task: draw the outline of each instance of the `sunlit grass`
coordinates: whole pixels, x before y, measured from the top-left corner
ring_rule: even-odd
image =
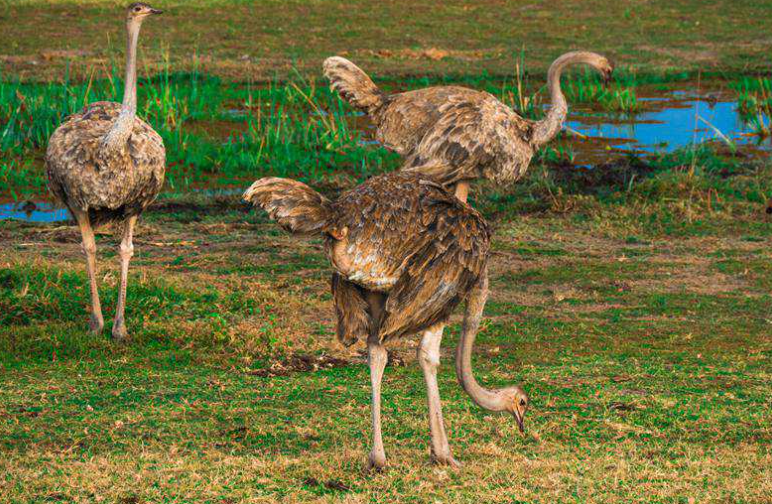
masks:
[[[669,226],[685,225],[685,237],[650,222],[647,207],[659,208],[660,219],[701,189],[683,178],[658,182],[658,189],[634,183],[626,199],[595,208],[578,205],[565,213],[520,211],[516,219],[506,219],[505,208],[523,199],[542,182],[529,179],[508,195],[477,194],[482,212],[497,216],[490,269],[491,293],[474,360],[478,379],[489,387],[522,383],[532,400],[523,436],[508,417],[479,410],[458,386],[452,363],[459,332],[458,317],[447,328],[438,380],[453,454],[465,465],[459,472],[430,466],[424,380],[414,360],[416,339],[391,344],[383,391],[383,430],[390,467],[380,475],[363,471],[369,440],[369,378],[361,345],[348,350],[335,343],[328,285],[328,261],[317,241],[289,237],[256,213],[243,214],[237,205],[201,207],[180,203],[149,211],[139,227],[130,279],[127,313],[132,342],[122,347],[88,333],[86,276],[76,230],[0,222],[0,448],[0,483],[9,502],[60,501],[148,502],[174,499],[187,502],[337,502],[512,502],[512,495],[525,502],[590,502],[677,502],[684,494],[705,501],[763,502],[772,487],[768,450],[770,329],[770,223],[755,222],[750,208],[725,199],[724,208],[701,206],[694,214],[716,225],[708,229],[673,211]],[[115,243],[99,235],[100,289],[106,316],[110,317],[117,289]],[[721,197],[746,194],[740,176],[730,177]],[[563,182],[563,199],[579,195]],[[689,160],[685,155],[664,162],[679,164]]]

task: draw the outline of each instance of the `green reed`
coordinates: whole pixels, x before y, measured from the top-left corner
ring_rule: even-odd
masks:
[[[770,136],[770,132],[772,117],[772,78],[756,77],[745,77],[730,84],[737,94],[737,98],[738,110],[742,118],[752,129],[756,134],[762,137]]]
[[[641,106],[637,99],[635,88],[638,84],[634,74],[618,70],[608,84],[604,83],[597,73],[586,68],[584,71],[573,75],[565,79],[562,85],[563,92],[571,103],[600,104],[606,111],[625,113],[635,113],[641,111]]]

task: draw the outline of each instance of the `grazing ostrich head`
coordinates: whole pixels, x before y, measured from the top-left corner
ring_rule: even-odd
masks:
[[[139,22],[141,23],[147,16],[151,15],[162,14],[162,10],[155,9],[147,3],[140,2],[136,2],[129,5],[127,9],[127,21]]]
[[[512,414],[517,422],[520,433],[524,432],[524,418],[529,406],[529,399],[525,391],[518,386],[514,386],[502,390],[501,393],[506,399],[505,404],[506,411]]]
[[[552,63],[548,71],[548,84],[551,100],[550,110],[544,118],[536,123],[531,141],[532,145],[538,148],[544,145],[555,137],[561,129],[566,118],[568,110],[567,102],[562,92],[560,79],[563,71],[568,66],[580,64],[588,65],[600,73],[604,81],[608,82],[611,78],[614,66],[608,58],[596,53],[585,51],[576,51],[563,54]]]

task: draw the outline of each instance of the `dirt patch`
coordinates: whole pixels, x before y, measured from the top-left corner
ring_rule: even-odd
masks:
[[[190,120],[185,123],[183,127],[184,131],[224,142],[228,141],[231,137],[235,137],[242,134],[247,131],[248,127],[247,123],[243,121],[219,120]]]
[[[447,58],[451,58],[459,60],[476,61],[486,58],[493,58],[500,57],[507,51],[503,48],[496,48],[472,50],[457,50],[444,48],[430,47],[415,49],[411,48],[367,50],[356,51],[356,56],[367,56],[379,59],[412,60],[425,60],[438,61]],[[347,55],[348,51],[342,51],[340,55]]]
[[[328,369],[348,366],[352,364],[349,360],[347,360],[323,354],[318,356],[301,354],[295,354],[284,361],[272,363],[270,367],[261,369],[250,370],[247,373],[254,376],[263,377],[288,376],[295,373],[306,372],[313,372],[322,369]]]
[[[634,291],[657,292],[679,292],[684,291],[704,295],[713,295],[731,293],[742,289],[746,296],[751,287],[748,283],[741,280],[736,276],[720,273],[708,274],[710,273],[685,271],[681,274],[673,275],[669,273],[666,279],[642,279],[629,281],[630,289]]]
[[[349,486],[336,479],[331,479],[324,482],[321,482],[315,478],[311,477],[303,478],[302,482],[304,485],[312,487],[322,486],[330,490],[338,491],[343,492],[347,492],[351,490]]]
[[[86,50],[58,49],[49,49],[41,51],[40,55],[43,60],[48,61],[59,59],[65,59],[80,58],[88,56],[92,53]]]

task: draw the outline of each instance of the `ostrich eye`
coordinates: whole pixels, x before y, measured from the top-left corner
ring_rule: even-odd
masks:
[[[526,405],[526,401],[523,399],[521,399],[520,402],[520,406],[524,406]]]
[[[141,11],[141,7],[138,6],[134,8],[135,13],[136,12],[140,12]]]

